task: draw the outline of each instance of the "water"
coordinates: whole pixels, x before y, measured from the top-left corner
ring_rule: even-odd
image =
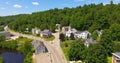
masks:
[[[0,56],[4,57],[3,58],[4,63],[23,63],[24,59],[23,55],[19,52],[15,50],[5,49],[0,48]]]

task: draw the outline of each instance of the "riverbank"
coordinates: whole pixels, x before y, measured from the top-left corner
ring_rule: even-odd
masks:
[[[6,53],[9,56],[9,54],[13,57],[14,56],[20,55],[18,54],[19,51],[21,51],[24,57],[24,59],[23,62],[20,63],[32,63],[32,55],[34,51],[34,49],[32,47],[31,39],[27,39],[28,38],[21,37],[15,40],[10,40],[10,41],[0,42],[0,47],[2,48],[0,49],[0,53],[4,53],[6,48],[8,53]],[[14,63],[15,62],[13,58],[13,62],[11,61],[11,62],[8,62],[8,63]],[[4,56],[5,58],[2,59],[5,59],[7,57],[8,58],[7,56]],[[16,62],[16,63],[19,63],[19,62]],[[21,58],[22,56],[20,56]],[[9,57],[10,59],[12,59]],[[17,58],[16,60],[18,60]],[[9,53],[9,52],[11,52]],[[7,60],[8,61],[8,60]],[[6,62],[7,63],[7,62]]]
[[[0,63],[3,63],[3,59],[0,55]]]

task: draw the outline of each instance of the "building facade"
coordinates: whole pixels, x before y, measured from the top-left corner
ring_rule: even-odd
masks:
[[[82,32],[77,32],[74,34],[76,38],[88,39],[87,38],[89,37],[90,33],[88,31],[84,31]]]
[[[50,30],[46,29],[45,30],[41,32],[41,37],[47,38],[52,37],[52,32]]]

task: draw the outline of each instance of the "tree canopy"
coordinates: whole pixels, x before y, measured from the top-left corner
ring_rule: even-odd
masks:
[[[72,42],[69,52],[68,50],[69,59],[72,60],[83,60],[84,56],[83,57],[84,53],[83,53],[86,48],[84,44],[81,40],[80,38],[79,40],[73,41],[73,44]]]
[[[9,27],[14,30],[16,31],[23,32],[24,32],[26,28],[29,28],[29,31],[31,31],[31,29],[36,27],[41,29],[42,30],[47,28],[48,29],[49,29],[54,32],[56,27],[55,24],[61,24],[61,26],[66,26],[70,25],[72,27],[82,31],[83,30],[89,30],[91,32],[95,31],[93,30],[104,29],[108,29],[111,25],[116,23],[120,24],[120,17],[119,19],[120,15],[119,16],[120,12],[120,4],[112,4],[114,3],[110,4],[104,5],[101,3],[99,4],[92,4],[81,6],[80,6],[73,8],[67,8],[67,7],[63,9],[57,9],[59,8],[52,9],[45,11],[39,12],[35,12],[31,14],[24,14],[12,16],[2,17],[0,17],[0,23],[1,25],[8,24],[9,22]]]
[[[104,51],[104,47],[98,44],[90,46],[87,50],[87,52],[85,52],[86,56],[85,61],[85,63],[107,63],[107,55],[105,49]]]

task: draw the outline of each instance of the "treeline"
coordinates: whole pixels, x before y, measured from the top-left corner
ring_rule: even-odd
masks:
[[[26,28],[30,28],[29,29],[30,32],[32,27],[33,28],[36,27],[41,29],[42,30],[47,28],[48,29],[49,29],[54,32],[55,28],[56,28],[55,24],[58,23],[62,25],[60,26],[66,26],[70,25],[72,27],[82,31],[83,30],[89,30],[91,32],[95,31],[93,30],[102,29],[108,29],[112,24],[117,23],[119,24],[120,22],[120,10],[119,12],[120,8],[120,4],[114,4],[111,2],[110,4],[104,5],[102,3],[98,4],[92,4],[81,6],[79,6],[75,8],[67,8],[67,7],[63,9],[56,9],[58,8],[48,10],[46,11],[41,12],[37,12],[30,14],[26,14],[14,16],[0,18],[0,23],[1,21],[3,25],[5,21],[9,23],[10,21],[9,27],[12,29],[20,32],[24,32]]]
[[[10,16],[0,17],[0,25],[8,25],[8,23],[10,23],[16,20],[14,19],[18,17],[21,15],[13,15],[15,16]]]

